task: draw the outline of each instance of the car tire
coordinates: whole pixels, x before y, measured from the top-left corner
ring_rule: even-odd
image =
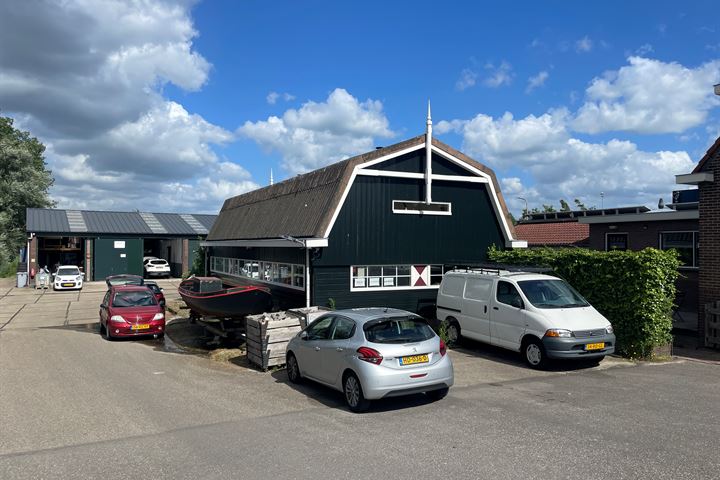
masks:
[[[343,392],[346,403],[351,411],[357,413],[361,413],[367,411],[370,406],[370,401],[365,398],[363,393],[362,386],[357,376],[353,373],[348,373],[343,380]]]
[[[430,399],[434,401],[438,401],[446,397],[449,392],[449,386],[444,388],[427,392],[426,393],[426,394]]]
[[[114,338],[111,333],[110,329],[106,324],[105,329],[105,339],[108,341],[113,341]]]
[[[461,340],[462,336],[461,332],[461,328],[458,322],[454,319],[450,319],[446,321],[446,333],[449,344],[458,344]]]
[[[540,370],[546,368],[548,361],[544,347],[540,340],[533,338],[523,342],[522,350],[523,358],[526,364],[531,368]]]
[[[296,358],[293,353],[288,353],[286,360],[286,367],[288,378],[291,383],[298,384],[302,382],[302,376],[300,372],[298,363]]]

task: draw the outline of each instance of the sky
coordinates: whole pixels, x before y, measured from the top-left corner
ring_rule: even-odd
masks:
[[[59,208],[131,211],[216,213],[226,198],[269,184],[271,170],[276,181],[424,133],[427,102],[431,101],[435,137],[494,169],[511,212],[518,216],[527,201],[530,209],[577,198],[589,207],[656,205],[660,197],[670,201],[676,175],[690,172],[720,133],[720,97],[713,96],[713,84],[720,83],[720,34],[713,1],[496,2],[389,2],[178,0],[6,0],[0,3],[0,115],[8,116],[46,144],[46,161],[56,181],[50,193]]]

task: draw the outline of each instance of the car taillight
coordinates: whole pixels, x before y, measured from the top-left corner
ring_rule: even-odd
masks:
[[[357,351],[359,359],[373,364],[378,365],[382,362],[383,358],[379,352],[374,349],[367,347],[360,347]]]
[[[447,351],[446,345],[444,341],[441,338],[440,341],[440,349],[439,349],[441,356],[445,356]]]

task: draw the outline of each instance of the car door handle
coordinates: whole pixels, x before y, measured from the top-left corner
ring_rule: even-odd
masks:
[[[493,310],[499,310],[499,308],[495,306],[494,305]]]
[[[314,347],[315,352],[316,351],[320,351],[321,350],[320,347],[316,347],[318,346]]]
[[[344,349],[340,347],[337,347],[336,350],[338,352],[342,352]]]
[[[486,304],[484,307],[484,313],[487,313],[488,309]]]

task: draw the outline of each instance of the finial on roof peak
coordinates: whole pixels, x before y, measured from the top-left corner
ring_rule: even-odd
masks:
[[[427,119],[428,124],[430,124],[432,123],[431,116],[431,106],[429,98],[428,100]]]

